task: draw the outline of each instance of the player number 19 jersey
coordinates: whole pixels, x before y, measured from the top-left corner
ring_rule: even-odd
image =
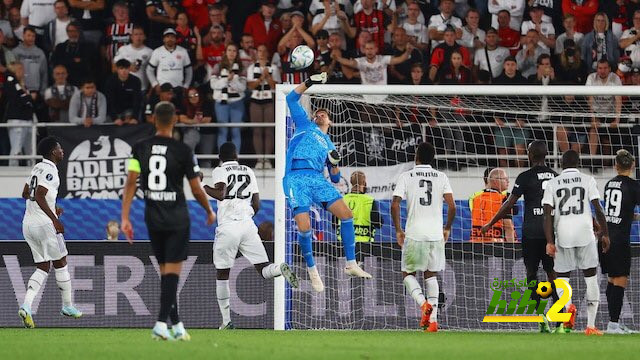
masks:
[[[397,181],[393,196],[397,196],[407,201],[407,220],[405,228],[405,234],[407,238],[417,241],[441,241],[444,239],[443,234],[443,195],[453,193],[447,176],[443,173],[434,169],[428,165],[417,165],[412,170],[402,173]]]
[[[224,183],[227,187],[224,201],[218,201],[218,224],[220,225],[234,221],[250,220],[254,214],[254,210],[251,204],[253,195],[259,193],[256,177],[252,169],[244,165],[240,165],[237,161],[229,161],[223,163],[218,167],[213,170],[212,175],[214,187],[218,183]]]
[[[564,248],[583,247],[595,241],[592,218],[591,201],[600,198],[595,179],[588,175],[580,173],[577,169],[566,169],[557,177],[548,181],[541,205],[551,205],[554,209],[554,226],[557,245]]]

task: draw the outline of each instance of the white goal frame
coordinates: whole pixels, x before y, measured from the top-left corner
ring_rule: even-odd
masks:
[[[454,95],[479,96],[560,96],[565,95],[588,96],[598,95],[619,96],[631,96],[640,97],[640,86],[546,86],[524,85],[513,86],[483,85],[391,85],[384,86],[376,85],[315,85],[305,92],[305,94],[342,95],[433,95],[445,96]],[[285,261],[286,241],[286,199],[282,187],[282,181],[284,177],[287,140],[287,123],[286,119],[288,111],[286,101],[286,95],[296,87],[296,85],[282,85],[278,84],[275,91],[275,155],[276,159],[274,189],[275,198],[274,211],[274,263],[280,263]],[[286,320],[286,307],[285,280],[281,277],[276,277],[274,283],[274,330],[285,330]]]

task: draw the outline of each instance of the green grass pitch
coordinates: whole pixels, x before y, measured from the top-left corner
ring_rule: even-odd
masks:
[[[640,351],[640,335],[607,335],[600,337],[588,337],[581,333],[561,335],[532,333],[462,332],[440,332],[436,334],[402,331],[296,331],[278,332],[266,330],[240,330],[226,331],[194,329],[190,331],[192,342],[157,342],[150,339],[150,329],[0,329],[1,359],[110,359],[114,360],[137,359],[296,359],[300,360],[317,359],[413,359],[475,359],[563,359],[628,359],[637,358]]]

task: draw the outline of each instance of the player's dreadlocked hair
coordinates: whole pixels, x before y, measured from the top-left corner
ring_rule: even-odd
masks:
[[[629,170],[633,165],[635,160],[632,154],[628,151],[624,149],[621,149],[616,152],[616,155],[615,162],[618,168],[622,170]]]
[[[45,158],[49,158],[51,155],[51,153],[57,145],[58,141],[55,137],[49,136],[40,141],[37,146],[37,154],[42,156]]]

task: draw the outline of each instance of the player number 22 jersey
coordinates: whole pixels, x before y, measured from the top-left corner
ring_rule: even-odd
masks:
[[[49,207],[55,214],[56,200],[60,183],[58,169],[54,163],[46,159],[36,164],[33,168],[27,182],[29,189],[29,197],[26,201],[26,209],[23,223],[31,225],[43,225],[48,223],[52,223],[51,219],[47,216],[37,203],[35,199],[36,190],[38,186],[43,186],[48,190],[45,198]]]
[[[259,193],[256,177],[252,169],[244,165],[240,165],[237,161],[229,161],[223,163],[212,171],[213,185],[220,183],[226,184],[226,192],[224,201],[218,201],[218,224],[221,225],[229,222],[236,221],[251,220],[254,214],[254,210],[251,204],[253,195]]]
[[[444,239],[443,234],[443,195],[453,193],[447,176],[443,173],[434,169],[428,165],[417,165],[412,170],[405,172],[399,176],[393,196],[397,196],[407,201],[407,220],[405,230],[406,238],[417,241],[441,241]]]

